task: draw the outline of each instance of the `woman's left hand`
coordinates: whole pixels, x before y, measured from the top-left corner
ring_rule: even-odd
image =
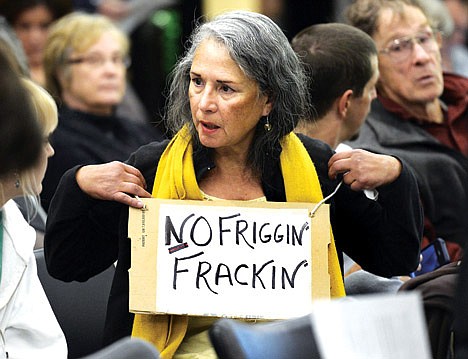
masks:
[[[104,164],[84,166],[77,171],[76,180],[81,190],[96,199],[116,201],[137,208],[143,208],[143,203],[138,199],[132,196],[145,197],[151,197],[151,194],[146,191],[146,185],[144,177],[139,170],[132,166],[116,161]]]
[[[401,172],[401,164],[399,160],[392,156],[377,154],[360,149],[352,149],[354,150],[340,152],[333,155],[328,162],[329,174],[329,178],[336,178],[338,174],[342,173],[344,182],[356,191],[363,190],[372,190],[381,186],[391,183],[397,179]]]

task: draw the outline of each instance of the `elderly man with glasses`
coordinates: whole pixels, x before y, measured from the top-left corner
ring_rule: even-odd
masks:
[[[374,40],[378,51],[380,76],[377,86],[378,98],[373,102],[371,110],[357,140],[350,143],[353,147],[395,155],[403,159],[413,167],[417,176],[421,198],[425,213],[425,226],[423,246],[439,237],[445,240],[452,260],[461,258],[464,244],[468,237],[468,79],[443,72],[441,64],[441,36],[433,30],[431,22],[415,0],[356,0],[345,11],[350,24],[368,33]]]

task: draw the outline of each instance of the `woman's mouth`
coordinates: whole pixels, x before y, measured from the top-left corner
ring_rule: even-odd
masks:
[[[217,129],[220,128],[220,127],[212,123],[200,121],[200,123],[204,129],[212,131]]]

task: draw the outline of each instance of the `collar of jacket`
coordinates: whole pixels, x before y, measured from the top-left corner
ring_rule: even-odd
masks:
[[[397,115],[385,109],[381,102],[377,99],[372,102],[371,109],[371,113],[368,119],[366,120],[369,127],[372,128],[379,143],[386,146],[396,146],[400,147],[405,144],[428,144],[441,145],[437,140],[423,129],[419,127],[410,121],[401,120]]]

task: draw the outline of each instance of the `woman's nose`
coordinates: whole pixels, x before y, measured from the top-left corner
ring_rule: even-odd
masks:
[[[214,89],[208,88],[210,87],[205,87],[205,88],[201,94],[200,100],[199,103],[199,108],[203,111],[212,111],[216,110],[216,98]]]

